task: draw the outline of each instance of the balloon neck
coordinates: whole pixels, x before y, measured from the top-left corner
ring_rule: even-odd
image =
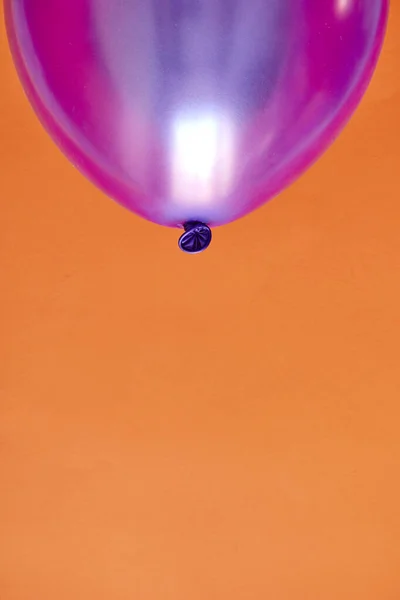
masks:
[[[184,252],[190,254],[199,254],[208,248],[212,239],[212,233],[210,227],[202,222],[195,221],[191,221],[184,224],[185,231],[179,239],[179,248]]]

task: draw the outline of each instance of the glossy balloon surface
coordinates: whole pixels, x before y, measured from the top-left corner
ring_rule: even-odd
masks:
[[[131,210],[156,223],[173,226],[196,220],[216,226],[238,218],[279,193],[308,167],[332,141],[356,107],[372,75],[383,40],[388,7],[388,0],[6,0],[5,9],[10,43],[22,82],[41,121],[72,162],[105,192]]]

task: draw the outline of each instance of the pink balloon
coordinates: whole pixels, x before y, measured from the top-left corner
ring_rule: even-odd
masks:
[[[5,0],[5,9],[10,43],[20,77],[31,102],[45,127],[72,162],[107,194],[136,213],[156,223],[187,228],[180,247],[192,253],[203,249],[212,238],[207,226],[221,225],[242,216],[276,195],[309,167],[334,139],[357,106],[371,78],[383,42],[389,0],[107,0]]]

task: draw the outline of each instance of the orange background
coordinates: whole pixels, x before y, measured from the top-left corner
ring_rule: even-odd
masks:
[[[0,353],[0,600],[398,600],[400,596],[400,377],[399,354],[400,324],[400,143],[400,3],[394,1],[386,46],[377,74],[364,102],[341,138],[314,168],[280,198],[241,221],[216,231],[212,249],[197,258],[183,255],[176,248],[177,232],[145,223],[107,199],[70,166],[43,131],[27,103],[13,69],[2,24],[0,31],[0,242],[1,330]]]

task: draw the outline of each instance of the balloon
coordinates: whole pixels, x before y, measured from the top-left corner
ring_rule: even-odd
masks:
[[[336,137],[358,104],[372,76],[383,41],[388,10],[387,0],[5,0],[6,23],[15,63],[28,96],[41,121],[70,160],[103,191],[129,209],[155,223],[175,227],[186,227],[179,246],[187,252],[199,252],[211,242],[210,227],[227,223],[248,213],[279,193],[313,163]]]

